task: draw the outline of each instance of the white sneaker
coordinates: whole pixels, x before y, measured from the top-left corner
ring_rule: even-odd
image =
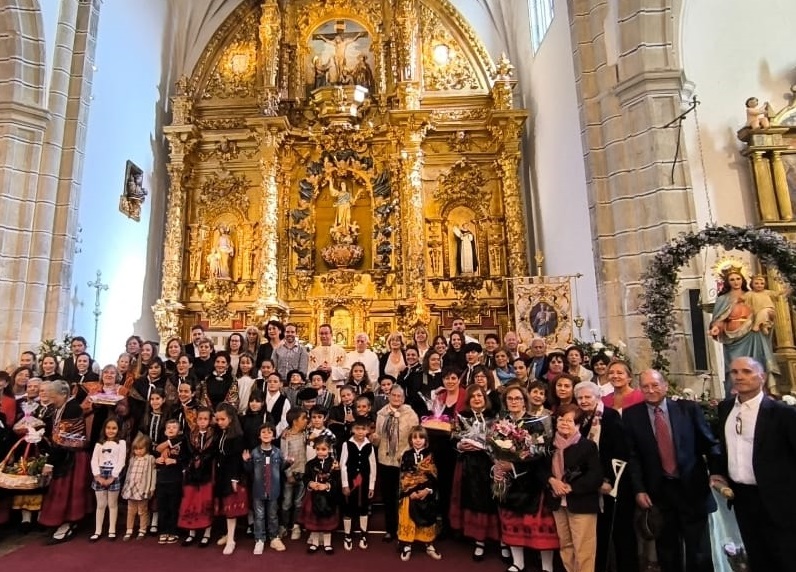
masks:
[[[219,546],[225,546],[227,542],[226,541],[227,537],[226,536],[226,534],[218,539],[217,544]]]
[[[292,528],[290,536],[291,541],[292,540],[300,540],[302,532],[300,526],[295,524]]]
[[[253,552],[254,555],[262,555],[265,547],[265,542],[261,540],[257,540],[259,541],[256,541],[255,546]]]
[[[285,545],[284,544],[281,539],[277,537],[271,540],[270,545],[271,548],[276,551],[285,551],[286,549]]]
[[[233,541],[226,543],[223,552],[224,555],[232,555],[236,547],[236,543]]]

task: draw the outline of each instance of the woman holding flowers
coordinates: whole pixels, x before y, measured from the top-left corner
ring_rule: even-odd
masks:
[[[505,493],[498,496],[502,542],[506,545],[502,550],[502,556],[511,563],[506,572],[523,572],[525,568],[524,547],[542,551],[542,569],[551,572],[553,568],[553,552],[559,545],[552,514],[546,510],[542,502],[544,488],[539,476],[544,470],[548,439],[544,432],[544,426],[540,419],[532,417],[528,412],[529,400],[527,392],[519,386],[509,386],[504,393],[504,403],[507,415],[502,424],[497,424],[489,434],[488,445],[494,462],[493,473],[493,491],[505,487]]]
[[[458,531],[475,542],[473,561],[480,562],[484,557],[486,539],[499,540],[499,525],[496,505],[492,497],[490,473],[492,462],[485,448],[487,425],[494,420],[495,412],[491,409],[487,389],[476,382],[467,388],[467,407],[458,416],[453,437],[458,453],[458,457],[455,469],[450,504],[450,516],[451,528]]]

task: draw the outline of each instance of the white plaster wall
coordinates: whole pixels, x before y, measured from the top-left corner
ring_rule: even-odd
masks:
[[[752,11],[747,0],[701,0],[697,2],[684,2],[681,30],[681,51],[686,78],[695,84],[695,93],[701,105],[697,108],[708,190],[715,221],[740,225],[754,223],[759,219],[753,197],[754,190],[747,159],[739,155],[741,144],[735,133],[745,122],[744,101],[751,95],[768,102],[777,110],[785,106],[790,86],[796,82],[796,53],[793,49],[793,32],[791,23],[796,20],[796,3],[791,0],[768,0]],[[693,116],[685,124],[686,143],[700,225],[709,221],[705,195],[705,179],[701,165],[695,120]]]
[[[159,252],[160,244],[150,244],[152,238],[163,233],[150,233],[151,206],[161,204],[166,187],[157,164],[163,148],[156,126],[162,116],[161,85],[164,32],[168,19],[168,3],[157,0],[115,0],[102,5],[99,25],[93,91],[88,128],[79,219],[82,230],[81,252],[76,257],[72,283],[84,305],[76,314],[75,332],[84,335],[91,345],[94,331],[94,290],[88,289],[87,282],[93,280],[98,269],[103,272],[102,281],[110,286],[101,296],[101,312],[97,348],[89,349],[103,364],[113,361],[124,348],[125,338],[135,332],[149,339],[156,339],[149,309],[143,309],[145,274],[149,266],[159,270],[157,253],[147,264],[148,251]],[[119,198],[123,188],[125,164],[129,158],[145,172],[145,187],[149,193],[138,224],[118,211]],[[162,211],[155,214],[155,218],[162,221]]]
[[[530,93],[526,105],[532,116],[532,170],[537,203],[537,224],[539,248],[543,252],[545,273],[551,276],[584,274],[577,282],[578,310],[585,320],[582,332],[582,339],[591,339],[590,330],[597,330],[597,337],[601,336],[592,236],[587,198],[587,187],[582,145],[570,30],[566,2],[558,1],[555,5],[555,14],[551,26],[535,56],[531,56],[530,33],[526,6],[527,43],[518,42],[517,47],[524,48],[519,63],[520,73],[529,75]],[[518,22],[521,14],[516,15]]]

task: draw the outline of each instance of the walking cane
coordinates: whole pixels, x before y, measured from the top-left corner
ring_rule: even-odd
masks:
[[[609,572],[615,568],[612,565],[616,555],[613,545],[613,538],[617,507],[617,500],[620,481],[626,466],[628,462],[618,459],[612,459],[612,467],[615,477],[614,485],[609,494],[615,500],[610,523],[609,534],[607,546],[608,550],[605,572]]]

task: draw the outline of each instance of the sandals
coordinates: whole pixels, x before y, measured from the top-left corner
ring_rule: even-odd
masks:
[[[407,544],[401,548],[400,557],[401,561],[406,562],[410,560],[412,551],[411,547],[412,546]]]
[[[346,551],[351,551],[353,548],[353,538],[349,535],[350,536],[345,536],[343,540],[343,546]]]
[[[158,543],[159,544],[166,544],[168,540],[168,535],[162,534],[159,536]]]

